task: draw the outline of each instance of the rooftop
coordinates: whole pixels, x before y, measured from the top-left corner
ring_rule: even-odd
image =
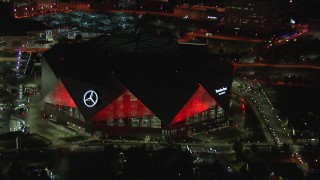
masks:
[[[132,33],[125,33],[99,36],[88,41],[75,43],[59,44],[46,52],[44,56],[57,78],[61,80],[73,98],[78,108],[84,92],[90,87],[94,87],[101,90],[102,103],[101,108],[110,102],[121,94],[127,89],[146,105],[153,112],[162,120],[171,120],[179,111],[197,89],[202,85],[211,94],[224,109],[228,109],[228,96],[218,96],[214,90],[223,87],[231,88],[233,69],[230,64],[214,59],[208,51],[206,46],[200,46],[180,45],[170,37],[141,29],[139,27]],[[83,109],[87,113],[86,118],[90,117],[95,114],[98,110],[91,110]],[[80,99],[78,103],[76,99]]]

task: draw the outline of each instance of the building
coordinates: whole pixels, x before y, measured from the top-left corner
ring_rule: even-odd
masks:
[[[27,50],[28,46],[28,42],[30,38],[28,35],[29,33],[33,33],[37,35],[44,33],[51,28],[45,25],[38,21],[27,19],[20,19],[14,18],[13,14],[9,13],[13,11],[13,6],[9,3],[0,3],[0,50],[10,51]]]
[[[192,131],[214,128],[228,125],[227,118],[230,96],[230,91],[233,73],[233,68],[230,64],[220,61],[216,61],[209,56],[204,46],[187,47],[178,45],[175,41],[155,33],[138,33],[134,35],[120,35],[100,36],[94,39],[80,43],[56,45],[45,53],[42,65],[42,86],[41,93],[44,100],[44,108],[46,116],[55,117],[56,121],[64,124],[70,128],[91,133],[102,132],[111,136],[150,135],[167,135],[185,133]]]
[[[283,12],[282,5],[281,1],[277,0],[226,0],[225,13],[225,25],[226,29],[240,31],[245,31],[263,33],[279,28],[279,26],[284,17]]]
[[[173,13],[176,17],[180,17],[193,19],[200,20],[212,20],[214,21],[221,18],[223,16],[225,9],[221,7],[212,6],[196,5],[180,4],[182,5],[177,5],[177,6],[173,8]]]

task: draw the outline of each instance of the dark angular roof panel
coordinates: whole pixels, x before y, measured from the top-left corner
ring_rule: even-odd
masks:
[[[0,18],[0,34],[11,35],[21,35],[25,34],[29,32],[39,31],[43,31],[51,29],[50,27],[40,22],[35,20],[25,19],[4,18]]]
[[[83,110],[82,114],[86,117],[92,116],[112,100],[118,96],[127,89],[131,92],[157,116],[166,124],[170,122],[197,89],[202,82],[205,87],[214,88],[224,86],[231,87],[231,81],[233,73],[231,65],[221,61],[217,61],[208,54],[206,47],[194,47],[184,46],[182,47],[171,39],[150,33],[139,33],[131,35],[126,34],[116,35],[101,36],[85,42],[67,44],[59,44],[44,53],[44,57],[59,79],[60,77],[79,108]],[[98,106],[89,110],[84,109],[83,103],[80,103],[84,90],[90,87],[96,87],[100,93],[105,97],[102,103]],[[227,102],[217,102],[225,107],[229,100],[228,95],[224,98],[220,98],[216,99]],[[215,85],[206,85],[211,82],[219,84]],[[219,79],[224,81],[220,84]]]

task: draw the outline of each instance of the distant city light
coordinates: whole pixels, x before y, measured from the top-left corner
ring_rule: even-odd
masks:
[[[17,58],[16,69],[18,70],[20,66],[21,54],[21,46],[18,50],[18,54]]]
[[[291,24],[295,24],[295,20],[291,18],[290,17],[290,22]]]
[[[216,19],[218,18],[215,16],[209,16],[206,18],[211,19],[217,20]]]

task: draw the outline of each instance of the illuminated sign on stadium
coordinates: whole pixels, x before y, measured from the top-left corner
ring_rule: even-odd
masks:
[[[219,95],[221,95],[226,94],[227,88],[228,87],[223,87],[219,89],[215,89],[215,92]]]
[[[93,107],[97,104],[98,100],[98,96],[96,92],[92,90],[89,90],[84,94],[83,99],[84,104],[88,107]]]

